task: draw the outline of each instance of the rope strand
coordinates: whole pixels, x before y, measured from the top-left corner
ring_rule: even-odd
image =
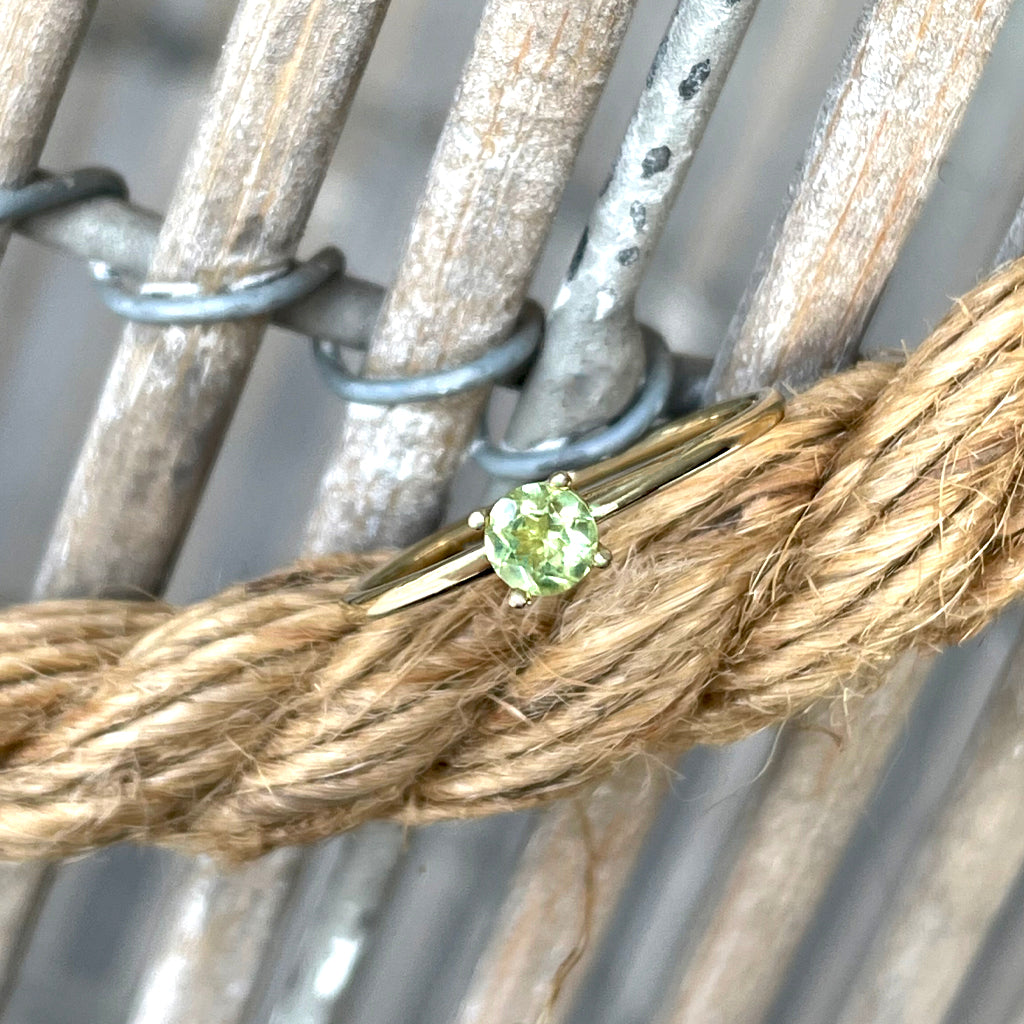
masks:
[[[376,817],[416,823],[522,808],[571,792],[638,755],[676,753],[695,743],[724,743],[799,714],[826,697],[856,698],[875,686],[881,669],[908,648],[958,643],[978,630],[1024,587],[1024,260],[1004,268],[961,300],[906,364],[870,362],[821,382],[791,402],[785,421],[756,442],[609,521],[604,537],[618,557],[611,570],[588,577],[571,601],[545,600],[524,611],[505,607],[501,584],[491,576],[391,617],[369,621],[340,598],[376,557],[338,555],[303,564],[183,609],[143,601],[62,601],[12,608],[0,614],[0,853],[12,859],[66,855],[129,838],[242,859],[281,845],[312,841]]]

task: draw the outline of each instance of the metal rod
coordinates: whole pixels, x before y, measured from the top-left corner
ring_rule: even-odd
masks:
[[[572,436],[611,419],[625,409],[643,374],[643,339],[634,317],[638,291],[756,6],[755,0],[739,3],[726,0],[681,0],[656,55],[608,181],[594,207],[548,321],[544,348],[517,405],[505,439],[511,447],[529,447],[557,436]]]
[[[339,273],[320,284],[313,293],[276,310],[271,316],[273,323],[317,340],[316,352],[331,387],[344,397],[364,389],[380,404],[398,404],[423,399],[414,390],[413,378],[367,378],[342,372],[337,360],[337,347],[365,352],[385,295],[383,286]],[[162,221],[160,215],[120,199],[97,198],[63,209],[30,217],[17,223],[15,231],[42,244],[87,261],[108,265],[115,273],[131,278],[143,278],[153,254]],[[508,341],[487,350],[476,361],[436,372],[453,378],[448,389],[469,390],[504,374],[506,367],[519,365],[537,346],[513,334]],[[670,358],[672,379],[689,381],[693,387],[707,372],[707,360],[681,354]],[[682,395],[678,404],[683,411],[692,408],[692,396]],[[538,313],[536,306],[527,301],[519,315]],[[542,325],[528,322],[528,336],[533,338]]]
[[[366,369],[369,375],[391,376],[421,372],[472,359],[510,330],[518,313],[578,147],[612,63],[633,6],[633,0],[593,0],[567,5],[534,0],[489,0],[439,145],[394,283],[373,335]],[[313,550],[405,544],[439,524],[447,491],[480,414],[482,395],[471,395],[419,406],[383,410],[353,404],[326,473],[306,543]]]

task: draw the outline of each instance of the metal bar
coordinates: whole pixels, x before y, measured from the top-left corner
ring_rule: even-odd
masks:
[[[246,0],[237,12],[195,140],[151,260],[150,273],[161,280],[197,280],[209,287],[277,263],[292,256],[325,172],[386,5],[385,0],[287,0]],[[165,581],[255,354],[264,324],[260,321],[190,330],[128,326],[38,580],[39,593],[72,594],[118,587],[157,592]],[[298,854],[288,853],[229,877],[200,862],[180,878],[179,899],[140,991],[136,1019],[229,1021],[243,1011],[293,881]],[[136,246],[145,247],[145,233],[136,233]],[[167,992],[173,971],[173,999]]]
[[[160,215],[120,199],[96,198],[66,209],[33,216],[18,222],[15,231],[42,244],[87,261],[108,265],[116,276],[144,278],[155,247],[161,224]],[[329,342],[354,351],[365,351],[385,296],[385,289],[379,285],[340,273],[326,280],[311,293],[271,313],[271,322],[321,342]],[[493,373],[493,366],[519,360],[527,349],[528,333],[519,339],[513,334],[509,341],[487,350],[477,361],[481,373]],[[333,352],[325,358],[330,386],[342,394],[349,388],[372,387],[381,381],[365,379],[359,374],[341,374],[341,384],[332,381],[339,373]],[[690,376],[695,382],[707,372],[707,360],[684,355],[673,357],[675,377]],[[408,397],[410,378],[404,377],[382,383],[393,388],[394,397],[378,404],[400,404],[418,399]],[[459,378],[457,388],[470,391],[478,374],[469,372],[474,364],[463,364],[443,372]],[[433,391],[426,383],[423,391]]]
[[[866,321],[913,223],[976,83],[1009,5],[1007,0],[980,2],[968,9],[953,0],[929,0],[913,10],[895,0],[879,0],[864,20],[819,116],[807,158],[792,192],[792,203],[774,235],[774,244],[718,357],[708,391],[709,397],[740,393],[781,379],[797,390],[852,359]]]
[[[825,103],[792,207],[784,220],[754,302],[748,305],[732,348],[734,364],[743,364],[756,339],[775,338],[772,359],[763,361],[761,376],[720,371],[715,394],[723,398],[758,387],[794,369],[805,380],[829,370],[836,359],[822,339],[832,340],[838,321],[863,324],[933,179],[937,164],[956,126],[1006,8],[1006,0],[978,7],[970,20],[953,4],[930,4],[912,16],[895,17],[895,0],[879,0],[862,23]],[[861,729],[848,762],[837,757],[823,792],[808,783],[830,759],[826,747],[798,736],[792,753],[783,753],[763,810],[755,810],[749,843],[741,838],[730,848],[738,863],[730,877],[739,888],[756,874],[756,864],[799,860],[809,871],[798,889],[757,891],[764,920],[808,921],[828,875],[887,759],[892,731]],[[508,991],[538,990],[537,975],[550,967],[544,950],[563,941],[561,931],[577,923],[548,920],[542,931],[510,937],[507,929],[526,917],[520,904],[524,894],[540,902],[545,876],[525,865],[502,916],[507,926],[494,948],[532,947],[532,958],[520,949],[502,978],[501,958],[487,949],[464,1019],[501,1020]],[[768,993],[742,982],[747,962],[715,959],[701,1006],[706,1013],[726,1004],[731,1012],[710,1019],[757,1021],[784,975],[786,956],[768,959],[761,976]],[[623,809],[619,828],[651,820],[657,789],[624,776],[617,784],[616,802]],[[779,821],[816,821],[821,800],[828,804],[836,820],[835,831],[819,829],[809,836],[776,827]],[[926,106],[925,124],[904,125],[889,113],[912,100]],[[905,707],[920,684],[921,672],[912,669],[888,698]],[[856,182],[877,180],[891,183],[855,204],[845,202]],[[602,888],[602,900],[614,901],[630,876],[630,864],[619,860],[617,881]],[[822,275],[821,294],[811,308],[796,301],[815,276]],[[878,713],[867,703],[851,716],[851,732]],[[710,922],[708,943],[731,928],[725,917]],[[942,99],[949,68],[958,82],[955,99]],[[736,912],[743,894],[723,905],[722,915]],[[532,854],[548,868],[559,856],[553,846],[548,857]],[[784,942],[770,926],[758,941]],[[576,970],[582,973],[594,952],[580,957]],[[642,848],[639,828],[631,841],[634,854]],[[885,202],[894,187],[900,202]],[[863,258],[864,247],[875,252],[871,260]],[[597,944],[599,932],[590,935],[591,949]],[[556,1009],[564,1015],[567,1000]]]
[[[548,319],[544,348],[517,404],[505,439],[511,447],[526,448],[556,436],[569,436],[607,422],[620,413],[635,392],[643,372],[643,341],[634,316],[638,291],[754,11],[757,2],[734,3],[727,0],[682,0],[676,9],[656,55],[608,181],[592,211],[576,253]]]
[[[284,4],[250,0],[239,10],[220,63],[212,101],[204,115],[153,256],[150,273],[154,279],[196,281],[213,290],[231,279],[276,266],[293,255],[342,125],[344,115],[385,8],[385,0],[291,0]],[[37,584],[38,593],[92,593],[119,588],[157,592],[165,580],[256,353],[263,320],[206,328],[162,329],[140,325],[128,325],[64,503]]]
[[[399,268],[373,337],[366,369],[370,375],[393,376],[430,370],[472,358],[512,329],[578,147],[612,63],[632,9],[632,0],[593,0],[567,5],[534,0],[489,0],[435,157]],[[440,519],[448,489],[481,410],[481,394],[388,411],[350,404],[345,425],[328,467],[306,543],[315,550],[405,543],[429,531]]]

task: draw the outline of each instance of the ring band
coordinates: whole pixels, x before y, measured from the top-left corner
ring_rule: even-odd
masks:
[[[501,497],[488,509],[475,510],[465,521],[442,530],[407,549],[363,579],[345,596],[348,603],[362,607],[370,618],[384,616],[445,591],[492,570],[511,586],[510,604],[522,607],[536,597],[570,590],[592,569],[608,566],[612,554],[598,542],[597,524],[654,492],[696,472],[765,433],[784,416],[784,400],[778,390],[772,389],[727,401],[661,426],[625,452],[571,473],[555,472],[546,482],[526,484]]]

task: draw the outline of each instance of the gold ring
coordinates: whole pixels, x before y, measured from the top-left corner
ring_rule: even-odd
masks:
[[[727,401],[664,425],[621,454],[574,472],[555,472],[546,481],[521,485],[496,501],[489,509],[477,509],[462,523],[448,527],[404,551],[362,580],[345,596],[348,603],[362,607],[370,617],[381,617],[428,598],[492,570],[510,586],[509,603],[520,608],[537,597],[569,592],[593,569],[609,565],[613,554],[600,543],[597,524],[656,491],[689,476],[765,433],[783,417],[784,403],[780,392],[771,390]]]

